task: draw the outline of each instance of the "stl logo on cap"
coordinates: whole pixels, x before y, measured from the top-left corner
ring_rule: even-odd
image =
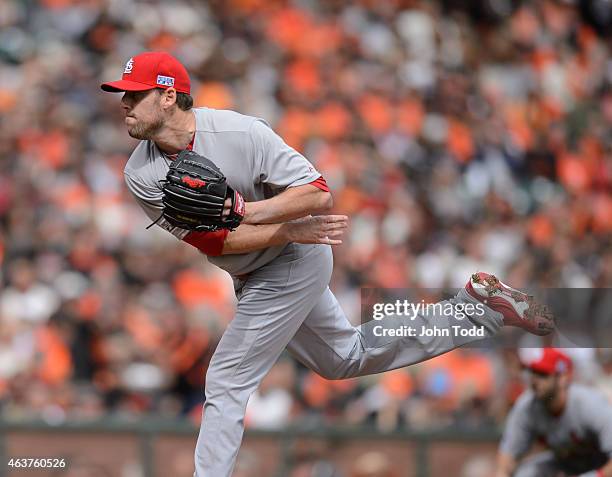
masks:
[[[123,73],[126,74],[131,73],[133,68],[134,63],[133,58],[130,58],[127,62]]]

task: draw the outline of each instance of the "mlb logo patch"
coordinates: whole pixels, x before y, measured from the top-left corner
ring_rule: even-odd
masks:
[[[174,86],[174,79],[175,78],[166,76],[160,75],[157,76],[157,80],[156,82],[158,85],[171,87]]]
[[[125,66],[124,73],[125,74],[131,73],[133,68],[133,64],[134,64],[133,58],[130,58],[127,62]]]

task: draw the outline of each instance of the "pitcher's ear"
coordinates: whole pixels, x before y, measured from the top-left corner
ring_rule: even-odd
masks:
[[[167,109],[171,107],[176,104],[177,98],[177,92],[174,88],[170,87],[165,89],[160,89],[162,98],[162,104],[161,102],[163,108]]]

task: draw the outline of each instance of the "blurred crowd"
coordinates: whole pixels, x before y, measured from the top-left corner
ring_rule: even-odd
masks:
[[[192,75],[195,105],[232,109],[265,118],[287,141],[317,165],[333,191],[336,211],[351,216],[351,228],[343,246],[336,247],[332,287],[354,325],[360,322],[360,287],[460,287],[477,269],[495,273],[515,287],[608,287],[612,286],[612,6],[611,2],[484,0],[471,2],[411,0],[218,0],[209,2],[130,0],[6,0],[0,3],[0,260],[2,264],[0,306],[0,415],[13,418],[39,416],[51,422],[114,415],[133,419],[147,413],[199,420],[206,365],[236,305],[230,279],[192,248],[160,230],[144,228],[150,223],[124,187],[122,169],[136,143],[126,133],[117,95],[102,94],[99,83],[119,76],[127,59],[144,50],[167,50],[183,61]],[[516,353],[511,350],[462,349],[407,369],[346,381],[326,381],[284,355],[249,403],[247,426],[274,429],[287,425],[368,424],[383,430],[438,427],[452,424],[475,427],[499,423],[524,385]],[[578,378],[612,389],[612,355],[606,350],[572,349],[579,368]]]

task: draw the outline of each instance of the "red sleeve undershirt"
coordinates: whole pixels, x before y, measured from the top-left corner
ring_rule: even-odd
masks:
[[[310,184],[326,192],[330,192],[330,190],[323,176],[320,176],[319,178],[312,182]]]
[[[197,248],[206,255],[213,256],[221,256],[223,249],[225,240],[230,231],[226,230],[220,230],[213,232],[198,232],[192,231],[183,238],[183,241]],[[324,178],[321,175],[319,178],[312,182],[310,184],[328,193],[329,189]]]
[[[214,232],[200,232],[192,231],[183,238],[184,241],[197,248],[206,255],[215,256],[220,256],[223,250],[224,242],[230,230],[222,229]]]

